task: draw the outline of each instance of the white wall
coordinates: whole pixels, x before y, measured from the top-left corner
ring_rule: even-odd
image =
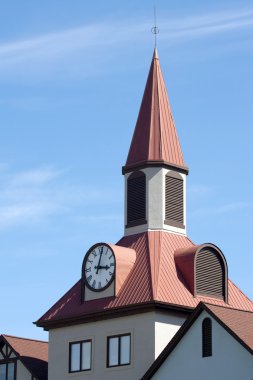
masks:
[[[202,320],[209,315],[203,311],[187,333],[182,339],[153,377],[154,380],[163,380],[167,379],[180,380],[186,379],[193,380],[253,380],[253,356],[244,348],[224,329],[212,318],[213,346],[213,356],[204,358],[202,356]]]
[[[163,316],[162,313],[150,312],[129,316],[68,327],[51,330],[49,334],[49,380],[65,380],[75,378],[94,380],[139,380],[158,355],[173,333],[184,320],[182,316],[177,317],[175,313],[170,316]],[[126,333],[131,333],[132,354],[131,365],[106,369],[107,336]],[[92,363],[93,363],[91,371],[72,374],[68,373],[69,342],[84,340],[86,339],[92,339],[93,343]],[[160,336],[165,332],[165,322],[173,324],[170,330],[169,326],[166,330],[169,334],[164,334],[162,344],[157,341],[155,337],[156,334]]]
[[[164,224],[165,216],[165,176],[170,170],[164,168],[154,167],[148,167],[141,170],[146,176],[146,195],[146,212],[147,224],[129,228],[125,228],[125,235],[129,235],[138,233],[143,232],[149,230],[163,230],[177,233],[186,235],[186,229],[184,229]],[[186,174],[179,174],[182,176],[184,185],[184,225],[186,226]],[[133,172],[125,174],[125,226],[127,223],[127,179]]]
[[[184,314],[174,313],[167,313],[169,314],[161,313],[156,313],[155,330],[155,358],[159,357],[158,356],[166,346],[168,343],[173,337],[185,321],[186,318]]]
[[[22,363],[18,360],[17,363],[17,380],[31,380],[31,374]]]

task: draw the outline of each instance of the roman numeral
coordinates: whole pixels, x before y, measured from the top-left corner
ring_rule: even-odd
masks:
[[[87,278],[87,282],[88,280],[89,284],[92,279],[92,275],[89,275]]]
[[[86,268],[85,271],[86,273],[91,272],[91,266],[90,268]]]
[[[96,280],[94,280],[92,284],[92,287],[95,288],[96,282]]]
[[[112,253],[109,257],[110,260],[113,256],[113,255]]]
[[[93,251],[92,253],[94,257],[97,257],[97,255],[96,251]]]
[[[99,282],[98,287],[100,290],[102,287],[102,286],[101,282]]]
[[[89,259],[86,261],[92,264],[93,262],[93,261]]]
[[[110,263],[110,267],[114,267],[115,265],[115,263]]]
[[[112,276],[114,274],[110,271],[109,270],[109,275]]]

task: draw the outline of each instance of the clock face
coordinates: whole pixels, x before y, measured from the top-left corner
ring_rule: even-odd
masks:
[[[114,279],[115,267],[115,258],[114,254],[112,250],[108,245],[99,244],[92,247],[88,252],[85,258],[84,265],[84,272],[85,282],[87,287],[94,291],[99,291],[103,290],[109,286]]]

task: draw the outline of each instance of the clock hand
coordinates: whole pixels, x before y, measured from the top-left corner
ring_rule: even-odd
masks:
[[[100,264],[103,251],[103,246],[102,249],[100,251],[100,255],[98,263],[98,266],[94,268],[97,269],[96,272],[97,275],[98,273],[99,268],[100,270]]]
[[[97,267],[97,270],[102,269],[106,269],[107,270],[111,267],[107,266],[109,265],[103,266],[99,265],[101,266],[95,267],[95,270]]]

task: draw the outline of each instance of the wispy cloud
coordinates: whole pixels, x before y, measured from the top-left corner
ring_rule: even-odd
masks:
[[[74,213],[76,217],[81,217],[85,209],[93,206],[95,209],[98,204],[116,203],[119,198],[116,192],[104,189],[102,191],[88,187],[66,183],[63,179],[62,174],[66,172],[65,170],[57,170],[53,168],[38,168],[30,170],[14,173],[9,170],[6,171],[2,177],[2,183],[0,189],[0,229],[9,228],[22,225],[33,225],[44,220],[53,215],[70,214]]]
[[[164,37],[172,40],[176,40],[181,39],[188,40],[194,38],[200,38],[219,33],[223,33],[237,29],[244,29],[253,26],[253,10],[240,11],[220,12],[214,13],[204,14],[197,16],[193,16],[182,19],[176,20],[170,22],[166,22],[161,24],[165,33]]]
[[[214,187],[205,185],[190,185],[192,186],[188,186],[187,190],[187,194],[190,196],[197,196],[197,197],[206,195],[212,193],[215,189]]]
[[[241,211],[239,210],[244,210],[253,207],[253,202],[233,202],[227,204],[216,206],[205,208],[198,209],[193,212],[192,214],[196,216],[206,215],[214,215],[231,213]]]
[[[113,47],[121,50],[125,49],[126,45],[135,41],[135,44],[140,44],[148,38],[147,32],[150,28],[150,22],[144,21],[141,25],[139,21],[133,19],[116,21],[111,20],[43,35],[24,40],[12,42],[8,42],[0,44],[0,66],[2,78],[14,73],[18,74],[21,78],[26,75],[31,75],[38,72],[43,73],[52,72],[56,69],[57,75],[61,75],[62,71],[74,74],[78,71],[77,66],[68,64],[74,60],[81,60],[82,64],[82,75],[89,75],[91,70],[94,69],[94,54],[100,57],[99,61],[102,69],[104,60],[110,60],[111,56],[109,47]],[[237,10],[226,12],[219,12],[206,14],[196,15],[178,19],[161,18],[159,24],[162,32],[159,37],[161,42],[163,41],[171,45],[187,41],[211,36],[218,33],[223,34],[237,30],[244,30],[248,28],[253,29],[253,9],[242,11]]]
[[[61,175],[62,171],[57,171],[51,168],[39,168],[31,170],[30,170],[23,172],[18,173],[13,175],[11,178],[11,184],[15,186],[36,185],[34,186],[41,185],[42,185],[49,182],[54,179],[60,175]]]
[[[78,221],[86,223],[94,223],[109,222],[113,222],[113,221],[117,222],[122,221],[122,215],[120,214],[108,214],[106,215],[95,215],[83,216],[79,218],[78,217]]]

